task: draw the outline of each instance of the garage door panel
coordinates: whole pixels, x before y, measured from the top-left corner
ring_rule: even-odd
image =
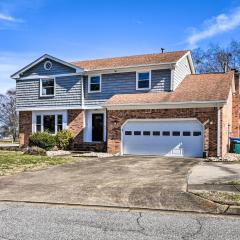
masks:
[[[122,142],[123,152],[125,154],[152,155],[175,156],[190,156],[201,157],[202,153],[203,141],[202,126],[199,122],[194,120],[178,121],[131,121],[125,124],[123,128]],[[170,136],[163,136],[163,132],[169,132]],[[134,132],[140,134],[142,135],[134,135]],[[153,136],[154,131],[157,135]],[[144,131],[147,135],[143,135]],[[126,130],[128,135],[125,135]],[[193,136],[194,131],[196,136]],[[181,136],[172,136],[175,135],[180,135]]]

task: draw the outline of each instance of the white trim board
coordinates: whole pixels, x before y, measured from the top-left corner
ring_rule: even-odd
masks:
[[[109,104],[102,105],[105,107],[109,110],[124,110],[147,109],[164,109],[183,108],[196,108],[215,107],[221,107],[227,102],[225,101],[201,101],[197,102],[175,102],[155,103],[146,103],[140,104],[136,103],[130,104],[117,104],[113,105]]]

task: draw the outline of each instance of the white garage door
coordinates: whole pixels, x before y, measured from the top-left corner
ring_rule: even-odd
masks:
[[[142,121],[134,120],[129,120],[123,125],[122,132],[122,150],[123,154],[150,155],[177,156],[202,157],[203,153],[203,128],[201,124],[196,120],[174,120],[170,121],[168,120],[164,121],[158,120],[146,120]]]

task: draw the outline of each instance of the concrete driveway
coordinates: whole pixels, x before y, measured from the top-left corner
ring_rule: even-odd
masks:
[[[191,211],[207,212],[211,212],[215,213],[223,211],[221,206],[202,199],[190,193],[186,193],[188,172],[194,166],[199,163],[200,159],[174,158],[129,156],[127,157],[115,157],[99,159],[90,159],[79,161],[75,163],[58,166],[38,171],[22,173],[14,176],[0,178],[0,200],[39,202],[87,205],[102,206],[140,208]]]

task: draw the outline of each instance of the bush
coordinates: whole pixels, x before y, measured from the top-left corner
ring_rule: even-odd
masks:
[[[58,149],[67,150],[70,148],[71,143],[73,140],[73,134],[68,130],[61,130],[63,131],[59,131],[56,136],[57,146],[60,148]]]
[[[47,132],[39,132],[32,134],[29,139],[29,145],[30,147],[35,146],[39,147],[43,149],[48,150],[52,149],[56,144],[56,137],[52,135]]]

